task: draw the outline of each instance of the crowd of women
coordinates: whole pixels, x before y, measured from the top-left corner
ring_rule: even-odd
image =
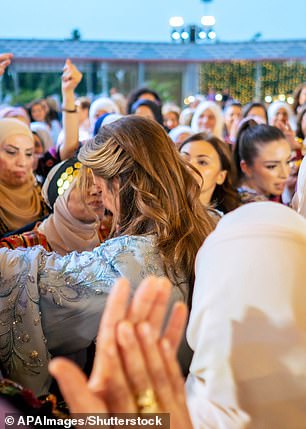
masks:
[[[169,103],[164,105],[156,92],[148,88],[137,89],[126,99],[116,92],[96,99],[76,98],[74,93],[82,77],[76,66],[67,59],[62,76],[62,105],[60,115],[50,100],[36,100],[27,106],[2,106],[0,112],[0,361],[3,379],[0,383],[0,395],[5,402],[8,383],[17,383],[16,391],[29,388],[38,396],[57,391],[56,381],[71,412],[124,413],[161,412],[170,413],[172,428],[286,428],[301,429],[306,427],[306,319],[305,313],[306,191],[306,84],[297,87],[294,107],[277,100],[267,107],[257,101],[244,106],[232,99],[222,108],[215,102],[201,97],[186,110]],[[1,54],[0,73],[14,60],[12,54]]]

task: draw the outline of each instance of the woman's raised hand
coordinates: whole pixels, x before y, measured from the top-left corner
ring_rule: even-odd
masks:
[[[50,365],[50,372],[57,380],[63,395],[72,412],[77,413],[83,412],[90,413],[106,412],[119,413],[136,413],[145,411],[171,413],[171,426],[177,428],[192,428],[185,402],[184,382],[176,358],[176,353],[187,318],[187,309],[183,303],[175,304],[162,337],[161,330],[166,313],[171,292],[171,284],[167,279],[150,277],[144,280],[137,289],[129,306],[130,287],[127,280],[121,278],[115,285],[110,295],[102,317],[97,338],[96,351],[93,370],[88,383],[82,372],[72,363],[62,358],[54,359]],[[82,400],[78,393],[82,392]]]
[[[0,76],[2,76],[4,74],[5,70],[9,65],[10,64],[13,57],[13,54],[11,53],[2,53],[4,54],[0,54]]]
[[[62,89],[63,93],[71,91],[72,93],[78,85],[82,79],[82,74],[77,68],[71,61],[70,59],[67,59],[64,66],[63,70],[62,79]]]

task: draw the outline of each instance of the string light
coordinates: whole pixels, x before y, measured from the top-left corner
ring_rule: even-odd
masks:
[[[204,94],[208,93],[209,88],[214,88],[217,94],[222,92],[223,88],[228,88],[231,96],[244,104],[254,99],[255,93],[255,87],[256,65],[254,62],[242,61],[233,61],[225,63],[221,62],[209,63],[205,63],[201,65],[199,80],[200,92]],[[293,99],[292,94],[295,88],[302,82],[306,81],[306,64],[298,62],[261,62],[261,99],[268,103],[280,98],[279,96],[290,104]]]
[[[293,104],[294,102],[294,98],[292,96],[288,96],[290,97],[287,97],[287,100],[288,104]]]
[[[187,105],[188,105],[194,102],[195,101],[195,97],[192,95],[189,96],[184,99],[184,104]]]

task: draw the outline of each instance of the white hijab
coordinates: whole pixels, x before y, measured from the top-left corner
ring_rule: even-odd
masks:
[[[190,126],[179,125],[171,130],[170,131],[168,135],[174,143],[178,143],[181,135],[184,134],[186,135],[186,138],[192,136],[193,132]]]
[[[270,125],[274,125],[273,124],[274,119],[278,112],[281,108],[285,109],[288,115],[288,121],[292,129],[295,130],[296,128],[296,122],[294,116],[293,110],[287,102],[278,101],[274,101],[274,102],[270,104],[267,111],[269,123]]]
[[[211,101],[204,101],[198,105],[195,111],[191,121],[191,128],[194,133],[202,132],[204,130],[199,128],[198,122],[200,117],[204,111],[208,109],[212,111],[216,119],[216,123],[214,129],[211,133],[215,136],[221,139],[223,138],[223,133],[224,121],[222,111],[220,107],[215,102]]]
[[[187,391],[191,415],[195,428],[249,428],[306,429],[306,220],[289,208],[272,202],[255,202],[241,207],[223,217],[214,232],[209,236],[199,252],[196,261],[196,278],[191,315],[187,335],[191,348],[195,351],[187,383]]]
[[[105,113],[115,113],[119,114],[120,113],[118,108],[114,101],[112,100],[108,97],[100,97],[98,98],[92,102],[89,111],[89,118],[92,130],[94,129],[94,127],[96,120],[96,115],[99,111],[103,111]]]

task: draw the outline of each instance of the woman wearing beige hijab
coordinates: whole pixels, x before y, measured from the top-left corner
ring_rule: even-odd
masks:
[[[47,239],[51,249],[57,252],[63,256],[68,253],[74,251],[80,252],[92,250],[101,243],[104,239],[101,235],[101,220],[104,215],[104,208],[101,196],[101,191],[97,186],[93,185],[88,189],[86,197],[86,203],[83,201],[78,178],[74,178],[68,189],[61,195],[56,198],[53,208],[53,213],[38,226],[38,232],[44,235]],[[47,177],[46,185],[49,183]],[[53,169],[57,169],[56,165]]]
[[[101,197],[101,189],[92,183],[86,190],[80,190],[80,179],[78,176],[81,165],[75,157],[56,165],[50,172],[42,188],[42,192],[45,201],[54,212],[41,222],[38,222],[33,230],[20,234],[16,234],[0,239],[0,247],[7,247],[13,249],[20,247],[32,247],[39,244],[49,251],[55,251],[63,256],[70,252],[75,251],[79,252],[92,250],[102,242],[108,236],[110,229],[108,226],[107,219],[104,215],[104,208]],[[66,180],[62,179],[66,176]],[[65,186],[57,186],[61,184]]]
[[[48,210],[41,197],[40,188],[37,184],[33,175],[32,167],[34,152],[34,140],[33,135],[27,125],[17,119],[11,118],[0,119],[0,237],[4,234],[21,228],[39,219],[47,214]]]

